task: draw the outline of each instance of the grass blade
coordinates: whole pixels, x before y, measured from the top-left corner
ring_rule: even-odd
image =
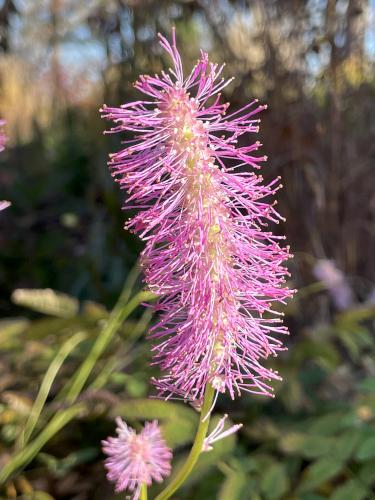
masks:
[[[29,440],[44,406],[53,383],[57,374],[65,360],[78,344],[87,338],[87,335],[83,332],[79,332],[74,335],[64,343],[51,363],[44,377],[29,417],[17,443],[16,448],[19,449],[26,445]]]

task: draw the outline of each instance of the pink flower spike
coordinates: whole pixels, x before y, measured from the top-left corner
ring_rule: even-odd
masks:
[[[153,363],[159,365],[162,373],[154,382],[162,398],[176,397],[201,404],[208,383],[215,388],[216,396],[227,391],[232,399],[244,392],[272,396],[271,382],[281,377],[265,365],[265,360],[284,350],[282,337],[288,333],[277,306],[293,294],[285,285],[288,272],[283,264],[290,256],[288,247],[282,247],[283,236],[272,234],[269,225],[283,220],[276,210],[273,197],[281,186],[279,177],[267,183],[256,172],[267,157],[258,154],[260,142],[251,140],[251,134],[258,132],[258,120],[255,116],[265,108],[255,100],[241,109],[227,114],[229,103],[222,102],[220,91],[232,81],[222,77],[223,66],[211,63],[204,51],[188,76],[184,77],[174,31],[171,43],[160,35],[160,43],[172,60],[172,69],[153,76],[142,75],[134,86],[147,97],[119,107],[102,106],[102,116],[114,123],[109,133],[127,133],[122,150],[110,156],[109,167],[120,186],[128,192],[126,208],[138,209],[138,213],[126,223],[126,228],[139,235],[145,245],[141,258],[147,288],[159,297],[155,308],[159,321],[151,328],[149,337],[154,340]]]
[[[206,437],[203,443],[202,450],[203,452],[207,452],[213,450],[212,444],[236,432],[243,427],[243,424],[237,424],[230,427],[230,428],[223,432],[224,427],[226,419],[229,417],[226,413],[219,421],[217,425],[210,435]]]
[[[108,438],[102,442],[104,453],[110,457],[105,460],[105,465],[108,471],[107,476],[108,480],[116,483],[116,492],[121,492],[127,489],[134,493],[133,499],[136,500],[139,498],[141,487],[144,484],[151,486],[153,480],[158,482],[162,482],[164,478],[170,475],[172,452],[167,446],[163,438],[157,421],[150,422],[146,422],[142,431],[138,434],[119,417],[116,420],[117,426],[116,431],[118,436]]]

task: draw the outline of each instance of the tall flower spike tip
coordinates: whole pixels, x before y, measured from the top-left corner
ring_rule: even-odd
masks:
[[[252,171],[246,171],[246,166],[258,169],[266,157],[256,155],[260,142],[249,143],[242,135],[257,132],[259,120],[254,116],[266,107],[254,100],[240,110],[227,114],[229,104],[220,102],[222,89],[231,81],[220,77],[223,67],[209,62],[207,54],[203,52],[190,74],[185,79],[173,32],[172,45],[160,34],[160,43],[172,59],[173,67],[159,76],[141,76],[134,86],[149,97],[123,105],[119,108],[104,107],[101,111],[104,117],[116,123],[109,133],[130,132],[134,138],[125,140],[125,148],[112,155],[109,164],[113,175],[129,195],[126,206],[140,210],[125,226],[139,235],[145,243],[142,259],[146,284],[160,297],[156,307],[160,319],[149,334],[154,341],[154,363],[159,364],[163,372],[160,378],[154,381],[162,397],[178,396],[198,403],[202,400],[206,385],[211,383],[218,393],[228,391],[232,398],[244,391],[257,394],[273,395],[269,381],[280,378],[277,373],[263,366],[262,360],[283,350],[281,337],[288,332],[282,324],[282,315],[273,310],[273,303],[283,303],[293,293],[285,287],[285,278],[288,274],[282,264],[289,256],[288,248],[282,248],[279,243],[284,237],[272,235],[267,223],[277,223],[282,219],[275,209],[275,204],[266,200],[281,187],[278,178],[265,185],[261,176]]]
[[[133,494],[133,499],[136,500],[140,497],[140,491],[143,484],[150,486],[153,481],[162,482],[165,477],[169,476],[171,469],[171,464],[172,452],[167,446],[163,438],[157,421],[147,422],[142,431],[138,434],[123,421],[119,416],[116,420],[117,426],[116,431],[118,437],[110,437],[102,442],[104,453],[109,457],[104,461],[108,472],[107,479],[116,483],[116,492],[121,492],[125,490],[130,490]]]

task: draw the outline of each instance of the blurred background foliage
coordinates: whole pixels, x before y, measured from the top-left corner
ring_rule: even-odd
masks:
[[[220,398],[215,419],[227,411],[232,421],[245,424],[238,434],[216,444],[214,450],[202,456],[199,466],[175,498],[234,500],[363,500],[375,498],[375,196],[375,103],[375,3],[371,0],[85,0],[0,0],[0,116],[7,120],[8,148],[0,157],[1,199],[10,199],[14,205],[1,214],[0,251],[0,464],[1,498],[85,500],[116,497],[105,478],[99,441],[114,431],[113,417],[121,415],[137,428],[146,419],[159,418],[178,465],[193,437],[198,414],[185,404],[150,399],[150,345],[142,340],[152,319],[149,311],[139,307],[141,283],[134,268],[141,244],[122,228],[126,216],[120,210],[122,196],[105,167],[108,152],[121,147],[118,138],[104,135],[97,110],[103,102],[116,106],[137,96],[131,84],[142,73],[154,73],[169,65],[157,44],[157,31],[168,35],[175,24],[185,67],[193,65],[202,46],[216,62],[226,61],[226,75],[237,77],[223,95],[236,109],[255,96],[270,105],[263,114],[261,134],[269,160],[263,172],[267,179],[281,174],[285,188],[279,192],[279,209],[288,219],[279,232],[286,233],[296,257],[290,264],[294,286],[301,290],[285,311],[292,335],[287,341],[289,349],[273,363],[285,379],[277,385],[275,400],[245,396],[234,402]]]

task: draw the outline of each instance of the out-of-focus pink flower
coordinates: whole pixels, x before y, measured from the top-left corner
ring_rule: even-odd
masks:
[[[7,137],[3,131],[2,127],[4,126],[6,122],[4,120],[0,120],[0,152],[4,150],[5,149],[5,145],[7,141]]]
[[[318,260],[313,269],[314,276],[323,283],[329,292],[334,303],[337,309],[344,310],[353,305],[354,301],[353,293],[351,287],[350,287],[346,278],[342,271],[338,269],[334,261],[327,259]]]
[[[5,134],[2,129],[6,122],[4,120],[0,120],[0,152],[1,152],[5,149],[5,145],[7,140],[7,138]],[[0,202],[0,211],[4,210],[5,209],[11,205],[12,204],[8,201],[3,200],[1,201]]]
[[[153,481],[162,482],[164,478],[170,474],[172,453],[162,436],[157,421],[147,422],[142,431],[138,434],[119,417],[116,419],[117,427],[116,429],[117,437],[110,437],[102,442],[104,453],[109,457],[104,461],[108,472],[107,479],[116,483],[116,492],[121,492],[125,490],[130,490],[134,495],[134,500],[139,498],[141,487],[143,484],[150,486]]]
[[[366,303],[370,305],[375,305],[375,287],[373,287],[368,296],[366,300]]]
[[[207,384],[211,384],[218,392],[228,391],[232,399],[243,390],[256,394],[273,395],[268,381],[280,378],[277,373],[263,366],[261,361],[283,349],[281,337],[287,333],[280,314],[273,310],[273,304],[284,301],[293,293],[284,286],[287,272],[282,264],[289,256],[288,248],[283,248],[278,244],[285,237],[273,235],[268,227],[270,223],[278,223],[281,218],[275,209],[275,202],[267,201],[281,186],[278,178],[265,185],[262,176],[245,170],[246,165],[258,170],[267,157],[255,155],[261,143],[241,138],[245,134],[258,132],[258,121],[253,115],[266,108],[255,100],[239,110],[228,114],[229,103],[220,103],[221,91],[230,81],[221,77],[223,67],[209,62],[207,54],[203,52],[192,72],[184,78],[181,59],[173,32],[172,45],[160,35],[160,44],[172,58],[173,67],[159,76],[141,76],[134,86],[149,98],[125,104],[119,108],[102,107],[103,116],[117,124],[109,133],[130,132],[135,136],[124,141],[125,148],[111,156],[110,167],[119,184],[128,191],[127,207],[140,209],[139,213],[125,226],[138,234],[146,244],[142,257],[145,278],[150,290],[160,297],[156,309],[160,314],[160,320],[150,333],[154,341],[154,362],[159,364],[164,373],[155,383],[161,396],[168,397],[175,394],[192,401],[201,401]]]
[[[3,200],[1,201],[0,202],[0,211],[5,209],[11,205],[12,204],[8,201]]]

